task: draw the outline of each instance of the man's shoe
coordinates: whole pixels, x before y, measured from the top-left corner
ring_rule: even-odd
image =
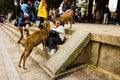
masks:
[[[51,49],[51,54],[54,54],[56,51],[56,49]]]

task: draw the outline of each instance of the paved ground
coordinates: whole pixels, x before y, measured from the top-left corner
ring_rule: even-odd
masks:
[[[33,59],[30,58],[29,57],[27,66],[29,66],[29,69],[26,71],[25,71],[17,66],[18,64],[19,59],[21,51],[17,49],[20,49],[16,47],[17,45],[14,41],[10,40],[2,28],[4,28],[4,27],[0,25],[1,29],[0,27],[0,37],[1,35],[0,42],[0,80],[31,80],[50,80],[50,77],[43,71],[42,70],[39,66]],[[95,66],[91,65],[89,65],[89,66],[83,69],[81,69],[71,74],[62,77],[57,80],[118,80],[120,79],[112,77],[113,74],[104,70],[103,70],[100,68],[96,68]],[[75,25],[74,23],[72,29],[75,30],[85,31],[93,33],[103,34],[107,34],[116,36],[120,36],[120,26],[112,25],[93,24],[81,23],[76,23]],[[69,28],[69,24],[64,26],[66,27],[64,28]],[[14,75],[10,76],[12,75],[10,74],[16,74]],[[9,34],[10,35],[13,33]],[[12,65],[7,65],[10,64]],[[13,71],[15,72],[12,72]]]
[[[75,25],[74,23],[72,29],[75,30],[86,31],[99,34],[99,33],[102,34],[107,34],[111,35],[120,36],[120,26],[113,25],[109,24],[108,25],[102,24],[96,24],[82,23],[76,23]],[[69,25],[64,26],[67,27],[65,26],[69,27]]]
[[[86,31],[99,34],[107,34],[116,36],[120,36],[120,25],[106,24],[99,24],[85,23],[76,23],[72,25],[72,30],[75,30]],[[65,25],[65,28],[69,29],[70,24],[69,23]],[[34,25],[36,26],[40,23],[38,22]]]

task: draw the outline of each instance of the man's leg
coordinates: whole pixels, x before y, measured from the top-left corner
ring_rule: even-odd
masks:
[[[44,18],[42,17],[40,17],[40,22],[38,28],[42,29],[42,23],[44,22]]]

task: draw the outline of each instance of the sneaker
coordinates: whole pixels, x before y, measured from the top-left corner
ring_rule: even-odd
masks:
[[[51,54],[54,54],[56,51],[56,49],[51,49]]]

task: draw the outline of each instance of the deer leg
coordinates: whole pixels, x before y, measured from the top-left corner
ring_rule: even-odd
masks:
[[[43,49],[46,53],[46,41],[44,41],[42,42],[43,48]]]
[[[23,69],[28,69],[25,67],[25,63],[27,58],[30,54],[32,50],[33,49],[28,49],[30,50],[26,50],[26,52],[24,56],[23,57]]]
[[[72,33],[72,29],[71,31],[72,25],[73,19],[72,21],[73,17],[71,17],[70,22],[70,26],[69,33],[71,36]]]
[[[19,65],[17,66],[21,67],[21,63],[22,59],[25,54],[23,51],[23,55],[22,53],[19,63]]]
[[[46,41],[44,41],[42,42],[43,48],[43,49],[45,53],[46,58],[48,59],[48,57],[46,47]]]

